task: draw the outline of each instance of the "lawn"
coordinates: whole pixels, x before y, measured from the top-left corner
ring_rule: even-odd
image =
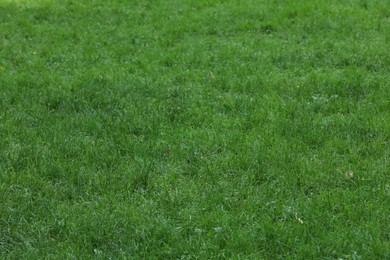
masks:
[[[0,0],[0,258],[21,259],[224,259],[390,259],[390,2],[386,0],[139,0]]]

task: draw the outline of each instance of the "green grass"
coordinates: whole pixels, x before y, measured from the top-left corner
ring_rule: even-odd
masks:
[[[0,0],[0,258],[25,259],[58,258],[95,258],[196,259],[217,258],[252,259],[382,259],[390,258],[390,4],[388,0],[328,0],[324,1],[284,0],[209,1],[171,0],[84,0]]]

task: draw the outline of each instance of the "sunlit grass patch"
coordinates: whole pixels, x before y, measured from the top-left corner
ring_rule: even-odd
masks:
[[[21,8],[35,7],[39,7],[51,4],[57,0],[0,0],[0,5],[5,4],[12,4],[17,6]]]

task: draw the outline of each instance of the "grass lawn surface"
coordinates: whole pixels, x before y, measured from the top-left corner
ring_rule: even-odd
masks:
[[[23,259],[140,259],[389,259],[390,253],[390,2],[386,0],[197,0],[0,0],[0,258]]]

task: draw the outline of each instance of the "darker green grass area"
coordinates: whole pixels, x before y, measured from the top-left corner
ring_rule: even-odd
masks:
[[[301,0],[195,1],[145,1],[0,0],[0,257],[34,259],[44,258],[219,259],[386,259],[390,257],[389,157],[390,153],[390,6],[387,0],[305,1]]]

